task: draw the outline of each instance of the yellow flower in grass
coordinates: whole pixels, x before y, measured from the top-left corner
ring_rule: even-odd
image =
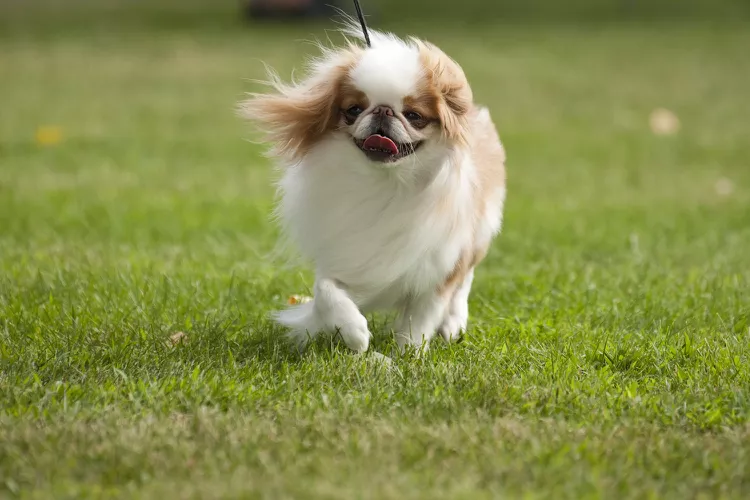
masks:
[[[35,142],[41,146],[53,146],[58,144],[62,139],[62,133],[60,128],[56,126],[41,126],[37,128],[35,136]]]

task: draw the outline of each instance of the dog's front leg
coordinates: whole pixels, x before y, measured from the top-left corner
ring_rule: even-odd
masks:
[[[338,332],[347,346],[354,351],[363,352],[368,349],[370,336],[366,319],[344,289],[334,280],[326,278],[317,278],[314,288],[314,299],[310,302],[281,312],[276,315],[277,321],[290,329],[289,336],[300,348],[304,348],[309,341],[318,333],[323,331]]]
[[[339,332],[346,345],[355,352],[363,352],[368,349],[370,336],[366,319],[344,289],[334,280],[323,278],[316,279],[314,303],[315,310],[326,330]]]

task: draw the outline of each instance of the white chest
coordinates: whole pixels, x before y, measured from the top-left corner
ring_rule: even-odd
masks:
[[[440,284],[453,269],[458,258],[472,236],[470,200],[460,195],[462,190],[436,179],[430,186],[416,192],[405,189],[386,177],[365,175],[355,171],[335,177],[317,175],[311,169],[307,171],[288,172],[281,184],[283,197],[279,210],[288,232],[305,256],[314,262],[317,274],[343,282],[357,304],[364,308],[389,308],[408,292],[418,294]]]

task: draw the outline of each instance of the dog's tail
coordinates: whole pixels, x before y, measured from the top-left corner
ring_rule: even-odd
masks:
[[[287,336],[295,345],[300,350],[304,349],[307,345],[319,332],[322,328],[314,308],[314,301],[300,304],[287,309],[275,312],[272,317],[275,322],[289,329]]]

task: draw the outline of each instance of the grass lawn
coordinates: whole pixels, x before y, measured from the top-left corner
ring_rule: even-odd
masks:
[[[57,28],[33,34],[6,22],[0,34],[0,453],[0,497],[56,498],[117,496],[153,498],[262,497],[382,498],[597,497],[748,497],[750,493],[750,86],[750,32],[745,25],[680,24],[558,26],[513,24],[444,31],[428,24],[410,30],[438,43],[464,65],[479,100],[490,107],[508,151],[509,194],[504,231],[476,275],[470,329],[463,344],[448,346],[438,341],[424,359],[394,357],[393,372],[351,354],[337,341],[323,339],[302,357],[290,351],[266,316],[291,294],[307,292],[313,280],[308,267],[274,248],[278,230],[271,221],[273,171],[232,107],[262,71],[261,58],[288,76],[311,48],[298,40],[324,33],[316,26],[246,28],[235,24],[194,29],[156,25],[141,29],[126,21],[118,29]],[[649,127],[649,114],[660,106],[674,111],[682,122],[676,135],[656,136]],[[383,316],[372,317],[373,349],[388,354],[394,346]],[[180,330],[187,339],[173,347],[168,338]],[[34,139],[39,126],[58,127],[45,135]]]

